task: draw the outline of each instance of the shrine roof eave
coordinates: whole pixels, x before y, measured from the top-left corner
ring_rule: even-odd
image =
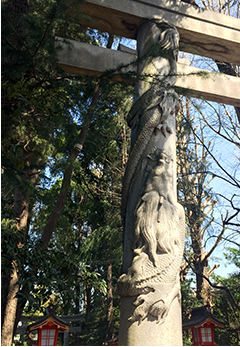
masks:
[[[198,328],[202,326],[206,323],[208,324],[211,323],[216,327],[223,328],[225,324],[214,317],[210,311],[205,308],[205,306],[203,307],[197,308],[192,310],[191,318],[187,321],[183,323],[183,329],[194,328]]]
[[[216,327],[223,328],[225,324],[224,323],[217,320],[218,319],[206,318],[208,319],[204,319],[199,322],[200,321],[190,321],[183,324],[183,329],[186,330],[184,329],[194,328],[198,328],[204,325],[205,322],[211,322]]]
[[[57,326],[59,330],[63,331],[65,330],[69,330],[70,325],[58,317],[53,313],[51,313],[47,316],[42,317],[44,318],[38,320],[38,321],[30,325],[28,328],[29,331],[33,331],[45,326],[49,325],[53,326],[53,325]]]

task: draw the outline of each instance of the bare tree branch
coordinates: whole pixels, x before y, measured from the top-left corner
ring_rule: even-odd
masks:
[[[215,162],[219,167],[226,175],[226,176],[230,178],[230,183],[231,181],[233,182],[231,184],[235,183],[234,185],[239,188],[240,188],[240,184],[239,183],[233,176],[228,173],[228,171],[223,168],[223,167],[215,157],[209,149],[209,146],[206,145],[198,135],[193,127],[191,127],[194,134],[199,141],[213,159]]]
[[[222,230],[218,236],[217,235],[217,239],[214,244],[208,252],[206,252],[206,256],[205,254],[203,261],[206,259],[208,259],[216,248],[222,239],[222,237],[226,229],[226,228],[227,227],[223,226]]]
[[[210,285],[212,287],[216,289],[218,289],[223,290],[227,292],[231,298],[233,302],[235,307],[240,311],[240,307],[228,287],[214,284],[209,280],[209,278],[204,275],[200,272],[193,268],[191,263],[189,261],[185,255],[184,256],[185,261],[186,261],[193,272],[197,275],[205,279]]]

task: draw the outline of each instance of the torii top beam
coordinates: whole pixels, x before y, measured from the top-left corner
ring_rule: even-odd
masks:
[[[87,15],[84,19],[81,15],[80,24],[110,33],[132,39],[136,38],[137,27],[146,19],[156,16],[174,25],[177,29],[180,35],[180,50],[222,61],[240,65],[240,20],[232,17],[186,4],[179,1],[167,0],[88,0],[81,6],[81,11]]]

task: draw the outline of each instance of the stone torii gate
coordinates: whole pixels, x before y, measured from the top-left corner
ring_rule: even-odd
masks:
[[[119,345],[128,345],[173,346],[182,345],[182,330],[179,273],[184,248],[185,226],[183,207],[177,202],[176,187],[176,170],[175,117],[178,110],[178,96],[174,90],[175,86],[210,100],[240,106],[240,78],[218,74],[209,74],[208,79],[201,79],[198,75],[199,69],[194,69],[177,62],[178,49],[188,52],[230,63],[240,64],[240,20],[171,0],[87,0],[82,7],[82,11],[87,15],[86,19],[81,18],[81,24],[124,37],[137,39],[138,62],[137,74],[141,77],[135,87],[134,102],[127,118],[131,131],[131,149],[123,183],[122,200],[122,215],[124,230],[124,251],[122,273],[118,281],[118,290],[121,297],[121,309],[119,339]],[[69,73],[84,73],[100,75],[105,70],[134,60],[135,56],[128,52],[114,51],[75,42],[73,43],[71,52],[60,39],[64,49],[59,54],[59,64]],[[158,83],[153,79],[158,76]]]

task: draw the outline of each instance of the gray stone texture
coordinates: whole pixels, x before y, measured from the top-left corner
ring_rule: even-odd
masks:
[[[124,253],[122,270],[123,272],[118,281],[118,292],[122,296],[119,345],[182,345],[179,269],[181,264],[184,248],[185,227],[183,207],[177,202],[176,191],[176,170],[175,117],[178,107],[178,97],[172,88],[176,82],[179,35],[174,26],[154,18],[144,22],[139,29],[137,38],[139,59],[138,67],[139,81],[135,89],[134,103],[128,115],[128,123],[132,131],[130,154],[123,182],[122,201],[122,215],[124,227]]]
[[[114,34],[129,38],[136,38],[137,31],[140,24],[147,18],[158,16],[160,20],[165,20],[176,27],[180,35],[180,49],[183,51],[239,65],[240,63],[240,20],[223,14],[195,7],[177,0],[86,0],[81,9],[88,16],[81,16],[79,20],[81,24]],[[90,16],[93,20],[88,20]]]
[[[111,50],[101,47],[71,40],[67,44],[59,36],[56,40],[56,45],[62,47],[58,52],[59,65],[69,74],[92,75],[100,76],[108,70],[116,70],[112,77],[112,80],[120,81],[120,77],[117,69],[125,64],[126,68],[120,70],[123,72],[132,71],[136,71],[136,65],[132,64],[136,59],[136,52],[132,51],[127,47],[122,46],[121,50]],[[212,72],[197,68],[188,65],[189,63],[188,59],[179,59],[177,66],[178,75],[175,86],[180,88],[181,94],[205,99],[211,101],[218,102],[235,106],[240,106],[239,89],[240,91],[240,78],[225,75],[221,73]]]

